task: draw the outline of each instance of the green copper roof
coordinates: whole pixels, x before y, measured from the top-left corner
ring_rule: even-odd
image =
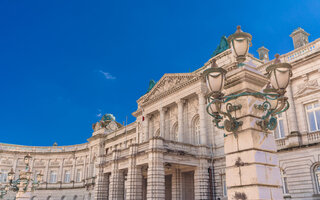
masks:
[[[156,82],[154,80],[150,80],[149,85],[147,92],[147,93],[151,91],[151,89],[155,86]]]
[[[229,45],[227,41],[227,38],[224,36],[222,36],[220,42],[220,43],[216,49],[213,53],[211,57],[213,57],[225,51],[225,50],[229,49]]]

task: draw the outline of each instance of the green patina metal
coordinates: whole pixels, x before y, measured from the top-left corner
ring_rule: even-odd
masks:
[[[157,83],[153,80],[150,80],[149,85],[147,92],[147,93],[150,92],[155,85]]]
[[[227,40],[226,36],[222,36],[220,42],[220,43],[216,49],[213,53],[211,57],[213,57],[221,53],[230,48]]]
[[[224,129],[226,125],[229,125],[230,127],[228,131],[235,132],[237,131],[239,127],[243,124],[229,114],[235,110],[241,109],[238,104],[235,106],[229,103],[226,106],[226,112],[221,111],[218,113],[221,113],[229,118],[228,124],[224,123],[223,127],[219,124],[223,118],[220,114],[216,113],[211,113],[209,110],[211,104],[220,103],[226,103],[239,97],[244,96],[253,96],[267,99],[261,104],[255,106],[256,108],[267,112],[262,116],[262,120],[257,122],[258,125],[261,126],[264,131],[270,130],[274,130],[277,125],[277,120],[276,115],[286,111],[289,107],[289,103],[287,100],[287,98],[279,97],[279,94],[271,93],[265,93],[257,92],[253,93],[247,92],[225,96],[219,99],[214,99],[209,97],[208,100],[209,104],[208,104],[206,109],[209,115],[213,117],[213,121],[219,129]],[[281,100],[284,102],[282,107],[279,109],[271,109],[271,103],[267,100]]]
[[[101,121],[115,121],[115,118],[113,114],[107,114],[103,115],[103,117],[101,119]]]

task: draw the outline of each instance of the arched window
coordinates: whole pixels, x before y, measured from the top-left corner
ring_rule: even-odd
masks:
[[[171,136],[171,140],[176,141],[178,141],[178,123],[175,123],[172,128]]]
[[[197,145],[198,144],[200,144],[200,123],[199,116],[196,116],[193,120],[192,127],[193,139],[193,143]]]
[[[47,200],[51,200],[51,196],[49,196],[48,195]]]
[[[39,199],[35,196],[34,196],[30,199],[33,200],[37,200]]]
[[[77,200],[77,195],[75,195],[73,199],[73,200]]]
[[[63,196],[62,195],[61,200],[65,200],[65,196]]]
[[[320,192],[320,164],[319,164],[315,166],[314,169],[314,176],[316,189],[319,194]]]

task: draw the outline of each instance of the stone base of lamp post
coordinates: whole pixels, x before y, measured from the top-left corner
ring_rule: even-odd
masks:
[[[30,200],[32,196],[32,193],[30,192],[18,192],[16,196],[16,200]]]

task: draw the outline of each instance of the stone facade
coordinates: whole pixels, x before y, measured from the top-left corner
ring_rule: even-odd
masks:
[[[88,138],[88,143],[70,146],[34,147],[5,144],[0,144],[0,172],[6,174],[12,167],[16,173],[24,167],[23,158],[28,151],[32,155],[31,169],[36,173],[41,172],[45,175],[44,180],[39,189],[32,194],[32,200],[50,200],[93,199],[97,200],[126,199],[134,200],[153,199],[196,199],[228,199],[227,195],[233,188],[226,188],[226,182],[231,173],[228,162],[225,158],[225,150],[232,153],[232,149],[225,148],[224,144],[232,137],[224,137],[225,132],[215,127],[206,111],[206,85],[201,73],[208,67],[210,59],[204,66],[191,73],[165,74],[148,93],[137,100],[138,109],[132,114],[136,117],[136,121],[126,126],[122,126],[111,117],[94,124],[92,137]],[[291,35],[294,39],[295,50],[281,56],[281,61],[291,63],[293,67],[293,75],[286,94],[289,99],[290,107],[287,112],[278,117],[278,128],[275,132],[275,141],[272,136],[269,141],[277,143],[277,150],[278,162],[262,164],[270,166],[278,165],[281,169],[282,183],[275,183],[284,189],[282,196],[286,199],[320,199],[319,178],[317,170],[320,163],[320,38],[308,44],[307,34],[303,34],[303,29],[298,29]],[[269,59],[268,51],[264,51],[261,60],[256,58],[249,54],[245,63],[249,73],[254,72],[263,77],[266,67],[272,63]],[[228,71],[234,70],[235,59],[229,49],[219,54],[214,56],[219,66],[223,66]],[[232,79],[227,84],[241,84],[241,80]],[[10,193],[4,199],[14,199],[14,194]],[[272,152],[263,147],[259,150]],[[1,175],[1,181],[5,180],[5,175]]]

